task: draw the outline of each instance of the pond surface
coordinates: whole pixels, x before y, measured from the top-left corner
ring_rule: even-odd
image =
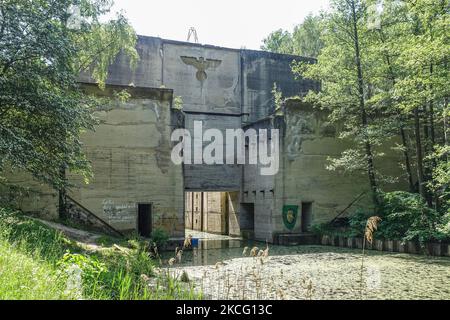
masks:
[[[171,270],[178,275],[185,271],[198,290],[203,292],[206,299],[450,299],[450,258],[370,251],[365,255],[363,268],[361,270],[361,250],[322,246],[269,246],[269,258],[242,257],[243,246],[247,245],[251,248],[254,244],[263,250],[267,246],[263,243],[247,243],[241,240],[210,239],[199,242],[200,248],[184,252],[181,263],[175,265]],[[173,253],[165,253],[165,259],[169,258]]]

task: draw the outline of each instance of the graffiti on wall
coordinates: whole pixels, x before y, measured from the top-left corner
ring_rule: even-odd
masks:
[[[107,218],[109,223],[135,223],[137,207],[136,203],[116,203],[110,199],[105,199],[102,204],[103,206],[103,213]]]

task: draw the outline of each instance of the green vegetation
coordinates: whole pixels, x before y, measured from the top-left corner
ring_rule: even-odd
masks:
[[[156,262],[151,259],[149,253],[145,250],[148,246],[144,243],[139,243],[133,247],[121,250],[105,247],[95,251],[87,251],[79,244],[66,238],[62,234],[16,212],[5,209],[0,209],[0,299],[115,299],[119,300],[140,299],[196,299],[202,297],[195,293],[193,287],[189,284],[185,285],[173,278],[167,272],[157,276],[154,271]]]
[[[381,198],[382,205],[378,215],[382,220],[378,225],[377,238],[393,240],[411,241],[417,241],[422,244],[434,241],[450,241],[450,212],[444,215],[440,214],[435,210],[428,207],[419,194],[400,192],[382,193]],[[351,237],[363,237],[366,224],[371,213],[363,211],[357,211],[347,219],[340,220],[340,223],[328,223],[314,226],[314,232],[323,235],[327,235]]]
[[[64,175],[65,170],[80,174],[88,181],[91,176],[90,165],[83,152],[79,136],[84,131],[92,129],[96,121],[92,112],[99,105],[99,100],[84,93],[77,82],[81,72],[90,72],[101,88],[104,84],[109,66],[121,51],[129,58],[132,66],[136,63],[138,56],[135,46],[137,37],[125,18],[120,14],[108,22],[100,22],[101,17],[110,11],[112,1],[84,0],[5,0],[0,2],[0,184],[8,188],[14,188],[6,179],[7,171],[21,169],[58,190],[67,185]],[[79,12],[71,12],[71,8],[79,8]]]
[[[317,18],[317,32],[321,45],[317,55],[317,63],[295,62],[292,69],[296,76],[321,82],[320,92],[309,92],[303,99],[316,107],[329,112],[329,121],[341,128],[339,138],[351,141],[353,146],[336,157],[330,157],[327,169],[344,174],[362,174],[367,177],[376,213],[359,212],[350,217],[349,223],[343,226],[329,225],[316,226],[319,232],[355,235],[360,236],[368,217],[375,215],[383,217],[378,236],[392,239],[415,240],[422,242],[449,239],[450,189],[449,135],[450,129],[448,119],[450,112],[448,105],[449,90],[448,61],[450,47],[448,41],[448,2],[440,0],[399,1],[386,0],[381,3],[373,0],[331,0],[331,9]],[[282,29],[271,34],[264,42],[264,48],[276,52],[293,53],[293,36]],[[386,146],[391,146],[390,156],[396,155],[404,173],[388,176],[383,167]],[[409,192],[385,192],[385,190],[406,190],[392,183],[405,182]],[[303,37],[312,47],[318,41]],[[309,17],[304,24],[312,24]]]
[[[290,54],[308,57],[316,58],[323,47],[323,42],[321,38],[322,26],[322,18],[319,16],[314,16],[310,14],[306,17],[302,23],[295,27],[292,33],[288,31],[280,29],[273,32],[266,38],[263,41],[262,50],[285,54]]]
[[[371,216],[376,215],[382,218],[377,237],[396,240],[412,240],[424,243],[429,241],[450,240],[450,163],[448,159],[450,150],[449,139],[450,127],[448,121],[450,110],[448,103],[449,92],[448,61],[450,47],[448,41],[448,2],[440,0],[399,1],[384,0],[380,9],[379,2],[372,0],[331,0],[331,10],[316,17],[309,16],[292,34],[282,30],[275,31],[264,40],[263,49],[275,52],[296,54],[317,57],[317,63],[295,62],[292,68],[295,76],[312,79],[321,82],[321,91],[308,93],[304,100],[318,108],[329,111],[329,121],[341,127],[339,138],[352,141],[352,146],[337,157],[330,157],[327,169],[344,174],[362,174],[367,176],[376,212],[361,211],[354,213],[346,222],[314,226],[317,233],[362,237],[367,220]],[[382,149],[391,144],[391,154],[397,153],[404,174],[389,177],[381,171],[386,154]],[[409,192],[396,191],[387,193],[382,189],[397,190],[388,184],[400,182],[407,183]]]
[[[321,36],[324,46],[320,53],[316,64],[296,63],[292,69],[297,76],[313,79],[321,82],[321,92],[310,92],[304,99],[317,107],[330,111],[329,121],[343,125],[339,138],[352,140],[353,146],[337,157],[330,158],[328,169],[347,174],[363,174],[367,176],[374,204],[380,211],[382,204],[383,190],[388,183],[406,181],[412,194],[418,193],[427,206],[442,216],[449,212],[449,180],[450,174],[448,158],[449,147],[448,102],[449,93],[447,60],[449,55],[448,34],[448,10],[446,1],[436,0],[404,1],[383,1],[383,10],[379,12],[373,9],[377,2],[370,0],[333,0],[330,12],[323,16],[324,31]],[[382,151],[388,144],[393,145],[391,155],[397,153],[404,171],[402,176],[387,176],[382,169],[386,153]]]
[[[163,229],[159,228],[156,228],[151,234],[151,239],[153,243],[155,243],[158,248],[161,247],[166,244],[169,239],[169,235],[167,231]]]
[[[450,47],[448,41],[448,2],[440,0],[399,1],[385,0],[381,4],[374,0],[332,0],[330,10],[315,17],[309,15],[293,34],[283,30],[275,31],[264,40],[263,49],[275,52],[297,54],[316,57],[318,63],[294,62],[292,69],[296,77],[314,79],[322,84],[319,92],[309,92],[303,99],[316,107],[329,112],[329,121],[340,127],[339,138],[352,141],[352,147],[346,150],[339,156],[329,158],[327,169],[345,174],[363,174],[367,176],[373,201],[376,207],[376,215],[382,209],[383,201],[399,197],[399,193],[385,194],[384,190],[399,190],[398,185],[393,188],[388,184],[406,182],[410,193],[402,199],[415,199],[415,207],[420,208],[424,201],[428,209],[408,213],[414,216],[405,227],[409,232],[403,230],[402,237],[428,239],[440,237],[429,230],[445,222],[450,211],[450,164],[448,160],[450,149],[449,138],[450,128],[448,120],[450,113],[448,102],[449,93],[448,60]],[[391,146],[390,156],[397,154],[404,174],[388,175],[381,169],[386,155],[385,146]]]

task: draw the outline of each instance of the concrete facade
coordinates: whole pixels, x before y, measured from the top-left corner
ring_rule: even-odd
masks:
[[[10,184],[16,186],[16,188],[8,188],[3,185],[0,188],[0,199],[2,202],[12,204],[29,214],[39,216],[45,219],[52,220],[58,218],[58,211],[59,197],[57,192],[49,186],[43,183],[38,182],[29,174],[22,171],[19,172],[15,170],[5,170],[4,173]]]
[[[128,58],[120,57],[110,68],[107,83],[114,85],[161,88],[162,87],[173,89],[174,95],[182,97],[185,116],[185,127],[192,131],[194,121],[202,121],[204,130],[214,128],[222,131],[241,128],[243,124],[254,122],[267,116],[275,109],[271,92],[275,82],[285,95],[304,95],[310,90],[318,89],[318,84],[307,79],[295,80],[290,69],[291,61],[298,60],[312,61],[311,59],[251,50],[240,50],[168,40],[151,37],[139,37],[137,47],[140,59],[136,69],[130,71]],[[206,166],[202,165],[186,165],[184,169],[185,189],[189,191],[240,191],[242,182],[241,166],[231,165]],[[80,78],[84,82],[93,81],[87,73]],[[199,70],[204,70],[203,78],[198,79]]]
[[[138,215],[140,205],[150,205],[148,224],[152,230],[161,229],[165,230],[173,237],[184,237],[184,202],[183,167],[172,164],[171,155],[173,144],[170,140],[171,134],[177,127],[184,127],[184,117],[180,111],[172,108],[173,91],[169,89],[162,89],[108,85],[104,91],[92,84],[82,84],[83,89],[90,94],[112,98],[112,102],[101,106],[95,113],[98,123],[94,130],[83,133],[81,137],[84,151],[91,164],[93,177],[87,185],[77,173],[66,172],[66,178],[72,187],[67,190],[68,202],[68,218],[97,229],[108,230],[103,224],[91,222],[106,221],[106,227],[110,227],[123,233],[140,232]],[[36,182],[27,174],[12,172],[10,178],[11,183],[29,188],[28,193],[16,199],[17,206],[25,212],[35,214],[47,219],[55,220],[59,218],[59,192]],[[126,88],[131,98],[125,102],[114,100],[114,94]]]
[[[258,174],[259,167],[248,165],[244,167],[241,207],[251,203],[254,211],[254,232],[255,238],[261,240],[276,241],[277,237],[292,234],[308,233],[313,225],[328,222],[334,218],[351,203],[360,196],[360,198],[348,212],[353,212],[357,209],[371,210],[373,206],[370,196],[368,179],[365,174],[356,174],[346,175],[326,169],[329,157],[337,157],[345,150],[352,146],[352,142],[337,138],[340,130],[339,125],[331,125],[328,121],[326,113],[314,109],[308,104],[304,103],[298,98],[286,100],[281,115],[272,115],[266,119],[247,126],[255,129],[264,128],[280,130],[280,171],[274,176],[262,176]],[[394,153],[391,149],[396,141],[392,141],[383,146],[383,150],[386,154],[384,161],[385,166],[377,167],[384,175],[399,176],[401,155]],[[291,229],[285,225],[282,214],[284,206],[298,206],[298,214],[295,226]],[[400,180],[397,184],[383,185],[384,190],[406,189],[405,181]],[[246,222],[241,220],[241,225],[245,226]]]
[[[151,204],[151,225],[153,229],[160,228],[167,230],[172,236],[184,236],[183,176],[181,167],[173,164],[170,157],[172,148],[171,134],[181,123],[177,123],[177,111],[172,109],[172,90],[133,87],[126,90],[131,94],[131,99],[124,103],[117,101],[96,111],[95,115],[99,121],[94,132],[86,132],[82,137],[87,158],[90,159],[94,176],[91,183],[87,185],[78,180],[76,175],[68,174],[68,180],[77,186],[69,191],[69,196],[118,230],[127,231],[138,230],[138,204]],[[103,91],[98,90],[96,86],[88,85],[86,89],[98,95],[112,96],[114,91],[120,91],[124,87],[116,86],[109,86]]]
[[[100,121],[95,132],[87,132],[82,137],[87,157],[92,163],[94,178],[89,185],[83,184],[77,176],[69,174],[68,178],[77,185],[68,195],[115,228],[122,231],[139,231],[139,204],[151,204],[151,229],[162,228],[175,238],[184,236],[185,227],[196,230],[233,235],[243,235],[264,241],[275,242],[278,235],[306,233],[312,225],[332,219],[363,191],[369,190],[366,176],[342,176],[326,169],[327,157],[338,155],[349,147],[351,143],[337,138],[339,128],[328,123],[326,114],[314,110],[299,99],[288,100],[280,113],[274,114],[275,107],[271,91],[275,82],[285,96],[303,96],[310,90],[319,90],[319,84],[306,79],[295,80],[290,68],[294,60],[312,61],[306,58],[248,50],[239,50],[139,36],[137,47],[140,59],[136,70],[130,70],[128,59],[120,56],[110,68],[106,91],[98,91],[93,84],[85,87],[96,94],[112,96],[114,91],[127,89],[131,95],[130,101],[106,106],[95,113]],[[204,129],[215,128],[224,133],[226,129],[252,128],[257,129],[280,129],[280,171],[274,176],[260,176],[258,165],[193,165],[175,166],[170,159],[171,148],[170,135],[175,128],[184,127],[192,132],[194,121],[201,121]],[[397,155],[392,155],[385,160],[385,169],[398,177]],[[289,210],[298,209],[297,218],[289,229],[283,219],[283,210]],[[49,199],[47,194],[46,201],[34,200],[41,208],[50,207],[53,215],[57,212],[54,193]],[[173,96],[180,96],[184,102],[182,111],[172,109]],[[365,197],[357,204],[367,209],[371,207],[369,198]],[[93,83],[88,74],[82,74],[79,80],[84,83]]]

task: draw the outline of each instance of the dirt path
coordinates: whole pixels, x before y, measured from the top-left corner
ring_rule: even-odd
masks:
[[[47,226],[61,232],[66,236],[71,239],[86,247],[87,249],[92,250],[97,250],[101,249],[101,245],[97,245],[97,240],[101,238],[102,235],[88,231],[78,229],[63,225],[59,223],[42,220],[41,219],[33,218],[34,219]]]

